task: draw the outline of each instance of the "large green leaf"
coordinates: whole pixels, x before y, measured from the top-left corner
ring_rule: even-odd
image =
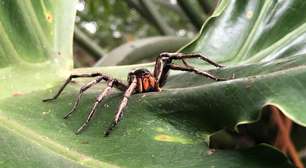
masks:
[[[302,0],[282,1],[222,1],[211,18],[206,21],[198,38],[183,49],[184,52],[201,52],[229,66],[222,69],[213,69],[210,72],[223,77],[229,77],[235,74],[235,79],[222,82],[215,82],[197,75],[186,73],[172,73],[163,91],[159,93],[146,93],[132,96],[125,117],[118,128],[107,138],[103,138],[103,132],[110,122],[123,94],[116,91],[102,103],[95,118],[88,129],[78,137],[72,132],[80,126],[96,96],[104,86],[92,89],[83,98],[80,107],[70,120],[64,121],[61,117],[70,110],[74,98],[83,81],[72,84],[57,101],[50,103],[42,103],[41,99],[52,96],[67,76],[71,62],[71,48],[75,1],[35,1],[1,0],[0,17],[0,58],[1,62],[0,77],[0,127],[1,131],[0,138],[0,166],[5,167],[161,167],[246,167],[291,167],[286,157],[269,145],[261,145],[245,150],[234,151],[228,150],[210,150],[205,142],[211,133],[227,127],[233,127],[240,123],[252,122],[257,120],[263,107],[269,104],[277,106],[289,117],[301,125],[305,125],[306,117],[303,113],[305,89],[302,84],[305,79],[303,76],[305,59],[303,42],[303,8],[306,7]],[[129,70],[143,66],[152,69],[152,64],[144,65],[124,66],[100,68],[78,69],[74,73],[101,71],[124,80]],[[197,60],[192,62],[197,66],[207,70],[212,68]]]
[[[0,42],[0,77],[1,81],[0,85],[1,91],[0,98],[10,96],[14,93],[24,93],[52,86],[50,82],[59,79],[58,75],[64,75],[69,72],[72,66],[72,35],[75,11],[74,6],[76,4],[75,0],[61,1],[54,2],[50,0],[28,1],[18,1],[0,0],[0,31],[1,35]]]
[[[230,66],[221,72],[227,76],[235,74],[236,80],[208,85],[204,85],[209,88],[210,102],[217,102],[222,100],[222,106],[217,105],[210,110],[212,112],[216,110],[224,116],[231,118],[231,120],[224,121],[219,119],[218,123],[222,128],[225,125],[234,125],[237,123],[246,123],[256,119],[262,108],[267,105],[273,105],[277,107],[288,117],[297,123],[304,126],[306,125],[306,115],[303,111],[306,105],[305,100],[306,90],[303,84],[306,79],[304,78],[306,58],[305,53],[306,32],[305,25],[305,5],[303,1],[254,1],[237,3],[236,1],[222,1],[213,17],[208,20],[203,28],[199,37],[184,49],[184,51],[201,52],[215,57],[219,62],[223,62]],[[223,8],[228,9],[223,12]]]

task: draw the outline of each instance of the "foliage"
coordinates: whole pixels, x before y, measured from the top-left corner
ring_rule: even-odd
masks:
[[[153,23],[154,21],[153,19],[149,20],[145,20],[138,11],[128,6],[128,1],[114,0],[111,1],[107,0],[100,1],[84,1],[80,4],[84,5],[84,9],[79,10],[77,14],[77,25],[82,28],[85,32],[89,32],[86,29],[86,24],[92,24],[97,30],[91,33],[87,33],[89,37],[97,41],[100,46],[105,49],[109,50],[125,42],[133,41],[133,40],[150,36],[157,36],[161,33],[155,28]],[[192,26],[185,17],[183,17],[177,6],[169,4],[166,7],[155,1],[153,1],[154,5],[157,9],[162,14],[163,18],[167,24],[171,27],[176,29],[181,35],[190,37],[190,32],[193,36],[193,31]],[[147,9],[140,7],[145,13],[151,13],[145,10]],[[160,2],[163,4],[168,2]],[[171,9],[175,7],[175,10]]]
[[[282,1],[222,1],[213,14],[205,23],[197,39],[184,48],[182,52],[201,52],[228,66],[222,69],[213,69],[199,60],[190,61],[196,66],[222,77],[230,77],[235,73],[235,79],[221,82],[215,82],[197,75],[177,72],[171,75],[163,91],[159,93],[146,93],[132,96],[125,117],[120,125],[109,138],[103,138],[102,132],[110,122],[123,93],[115,92],[103,102],[95,118],[88,129],[78,137],[72,133],[79,126],[101,88],[92,89],[82,100],[80,110],[69,120],[65,121],[61,118],[70,108],[75,95],[84,81],[77,82],[68,87],[63,96],[53,103],[42,103],[41,99],[50,96],[59,86],[70,71],[71,59],[72,30],[75,11],[72,7],[77,1],[35,1],[1,0],[0,17],[0,43],[1,75],[0,87],[3,91],[0,97],[0,139],[1,143],[0,166],[5,167],[127,167],[197,167],[268,167],[288,167],[292,166],[286,157],[269,145],[260,145],[244,150],[210,150],[205,142],[212,133],[226,127],[234,127],[238,124],[254,122],[258,119],[264,106],[269,104],[278,107],[287,116],[297,123],[305,126],[306,120],[304,99],[306,90],[303,84],[305,80],[305,22],[304,11],[305,5],[302,0]],[[152,64],[97,68],[77,69],[73,73],[100,71],[125,80],[128,70],[139,67],[146,67],[152,69]]]

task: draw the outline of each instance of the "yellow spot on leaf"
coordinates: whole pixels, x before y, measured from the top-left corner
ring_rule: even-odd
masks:
[[[12,96],[20,96],[24,95],[24,93],[17,91],[16,91],[12,93]]]
[[[154,137],[154,139],[158,141],[169,142],[177,143],[186,144],[192,144],[192,140],[190,139],[184,138],[173,136],[171,136],[163,134],[160,134]]]
[[[47,12],[46,15],[47,21],[50,23],[54,22],[53,21],[53,15],[51,13]]]
[[[51,88],[55,86],[54,85],[50,83],[49,83],[45,85],[47,88]]]
[[[165,129],[160,127],[157,127],[156,130],[158,132],[165,132]]]

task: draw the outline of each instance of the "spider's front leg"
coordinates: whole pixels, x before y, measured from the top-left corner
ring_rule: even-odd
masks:
[[[128,98],[132,95],[137,86],[137,79],[135,75],[130,75],[129,77],[131,78],[131,82],[128,88],[125,92],[124,94],[124,98],[122,100],[120,104],[117,112],[115,116],[113,121],[109,127],[106,131],[104,135],[107,136],[110,134],[113,129],[120,121],[123,115],[123,112],[125,108],[126,107],[128,102]]]
[[[95,77],[100,76],[104,76],[100,73],[90,73],[86,74],[73,74],[68,77],[65,82],[60,88],[56,94],[52,97],[47,99],[44,99],[43,102],[51,101],[57,99],[60,94],[61,94],[64,89],[72,80],[72,79],[76,78]]]
[[[98,72],[99,73],[80,74],[73,74],[69,76],[65,82],[60,88],[58,91],[52,98],[42,100],[45,101],[43,102],[54,100],[60,95],[66,86],[70,83],[73,78],[95,77],[97,77],[97,78],[93,80],[82,86],[77,97],[75,102],[70,112],[65,115],[63,119],[67,119],[77,108],[79,104],[81,98],[84,92],[93,86],[99,83],[104,80],[105,81],[110,81],[112,86],[110,87],[114,87],[113,86],[122,91],[125,91],[127,87],[126,85],[119,81],[111,78],[111,77],[104,75],[103,74]],[[96,106],[95,108],[93,108],[90,114],[93,115],[95,111]],[[99,99],[98,103],[99,103],[103,100],[101,99],[105,96],[102,95],[102,96],[103,97],[99,96],[100,101]],[[105,89],[108,91],[111,89]],[[91,117],[88,117],[89,119],[90,121]],[[88,120],[87,123],[89,122]]]

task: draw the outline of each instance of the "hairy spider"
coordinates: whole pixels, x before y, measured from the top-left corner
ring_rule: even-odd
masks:
[[[81,74],[72,74],[61,87],[55,95],[51,98],[42,100],[45,102],[56,99],[61,93],[67,85],[74,78],[92,77],[96,77],[96,79],[82,86],[74,104],[71,111],[64,116],[64,119],[66,119],[75,111],[79,104],[82,94],[88,89],[94,85],[102,81],[102,80],[107,81],[107,86],[104,91],[97,96],[96,100],[91,109],[85,122],[81,126],[75,133],[77,134],[81,132],[88,124],[92,118],[96,111],[98,105],[103,99],[111,91],[112,87],[114,87],[124,92],[124,96],[120,104],[116,114],[113,121],[106,131],[104,135],[108,136],[114,127],[119,123],[122,118],[124,109],[127,105],[128,99],[132,94],[148,92],[157,92],[161,91],[161,87],[165,85],[170,69],[191,72],[204,76],[217,81],[227,80],[226,79],[217,77],[205,71],[201,71],[190,65],[184,59],[198,58],[211,64],[219,68],[223,66],[214,62],[201,54],[193,54],[173,53],[169,53],[165,52],[160,54],[156,59],[153,75],[149,70],[145,69],[138,69],[128,73],[128,85],[125,84],[116,79],[98,72],[99,73]],[[179,65],[172,63],[172,60],[181,60],[184,65]]]

